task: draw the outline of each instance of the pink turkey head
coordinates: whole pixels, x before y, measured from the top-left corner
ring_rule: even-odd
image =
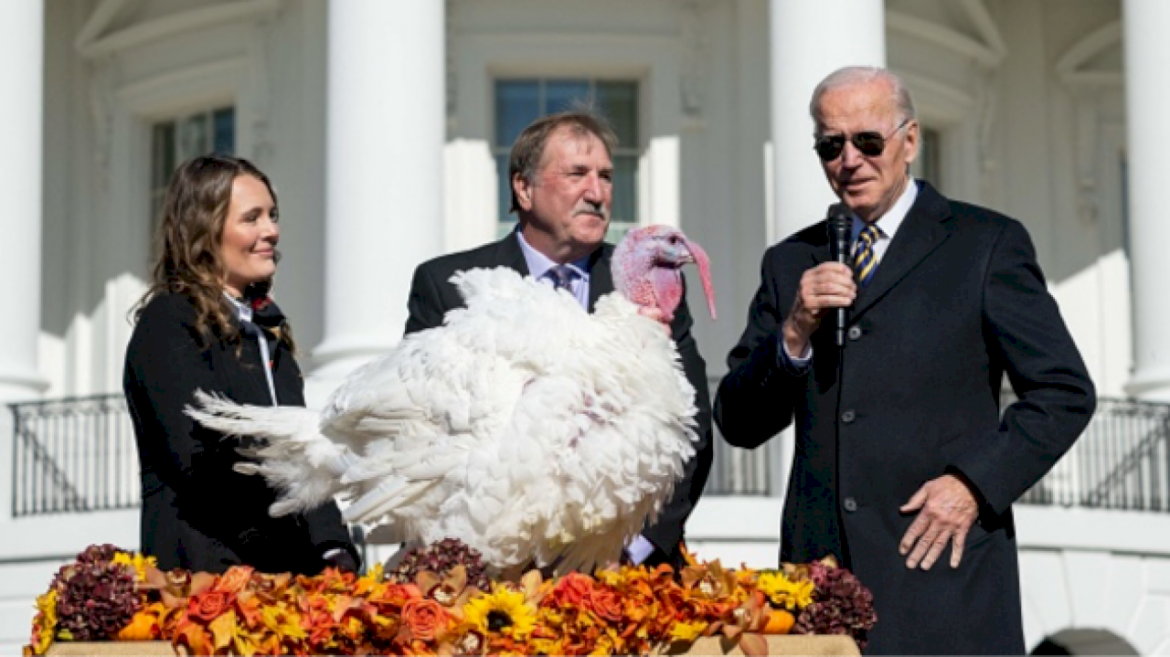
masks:
[[[662,311],[664,321],[670,322],[681,300],[683,288],[680,270],[684,264],[693,262],[697,264],[712,319],[716,317],[715,303],[708,258],[704,251],[679,230],[668,226],[653,225],[630,230],[615,249],[612,268],[615,288],[634,303],[647,308],[656,308]]]

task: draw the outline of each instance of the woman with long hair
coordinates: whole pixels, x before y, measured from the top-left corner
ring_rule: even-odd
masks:
[[[278,263],[279,215],[275,192],[267,176],[245,159],[221,155],[196,157],[177,168],[166,195],[158,235],[158,254],[149,288],[134,313],[136,326],[127,351],[123,384],[137,439],[142,487],[141,550],[157,558],[160,568],[220,572],[235,564],[247,564],[261,571],[315,574],[329,564],[355,570],[359,558],[334,502],[302,514],[271,518],[267,509],[278,498],[261,477],[236,473],[233,466],[248,459],[240,453],[250,439],[229,438],[200,426],[184,413],[197,389],[239,402],[260,405],[304,405],[302,376],[294,357],[294,339],[284,316],[268,295]]]

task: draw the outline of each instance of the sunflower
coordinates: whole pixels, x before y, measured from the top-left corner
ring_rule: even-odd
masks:
[[[757,586],[760,591],[767,595],[773,604],[780,606],[789,610],[802,609],[811,603],[815,584],[811,581],[792,582],[780,572],[763,572],[759,577]]]
[[[470,600],[463,608],[464,618],[466,622],[474,626],[485,635],[496,634],[504,634],[523,641],[535,628],[536,612],[525,603],[525,595],[521,592],[513,591],[503,586],[494,585],[491,594],[482,594]]]

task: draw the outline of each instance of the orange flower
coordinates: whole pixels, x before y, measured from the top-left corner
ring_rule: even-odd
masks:
[[[156,640],[161,637],[160,614],[166,612],[161,603],[153,603],[134,615],[128,625],[121,629],[116,635],[116,639],[122,641],[149,641]]]
[[[441,635],[449,620],[448,612],[441,604],[434,600],[428,599],[411,599],[403,606],[401,616],[402,621],[416,639],[429,642],[433,641]]]
[[[209,591],[191,597],[188,606],[188,616],[205,622],[210,622],[230,608],[232,604],[234,596],[218,591]]]
[[[249,566],[236,565],[231,567],[224,573],[220,576],[212,588],[213,591],[231,594],[239,593],[249,581],[254,569]]]
[[[590,591],[593,587],[593,580],[589,576],[574,572],[564,576],[553,589],[549,596],[554,604],[561,606],[579,606],[588,596]]]
[[[622,600],[613,590],[607,587],[594,587],[589,591],[585,606],[602,619],[612,622],[616,622],[622,619]]]

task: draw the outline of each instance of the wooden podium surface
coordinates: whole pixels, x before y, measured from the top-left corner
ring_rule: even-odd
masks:
[[[50,656],[112,656],[116,655],[135,656],[173,656],[177,654],[169,642],[54,642],[46,653]],[[765,636],[768,643],[770,655],[861,655],[857,645],[851,638],[842,636],[775,635]],[[668,654],[716,655],[743,655],[737,646],[720,637],[702,637],[695,641],[685,652]]]

